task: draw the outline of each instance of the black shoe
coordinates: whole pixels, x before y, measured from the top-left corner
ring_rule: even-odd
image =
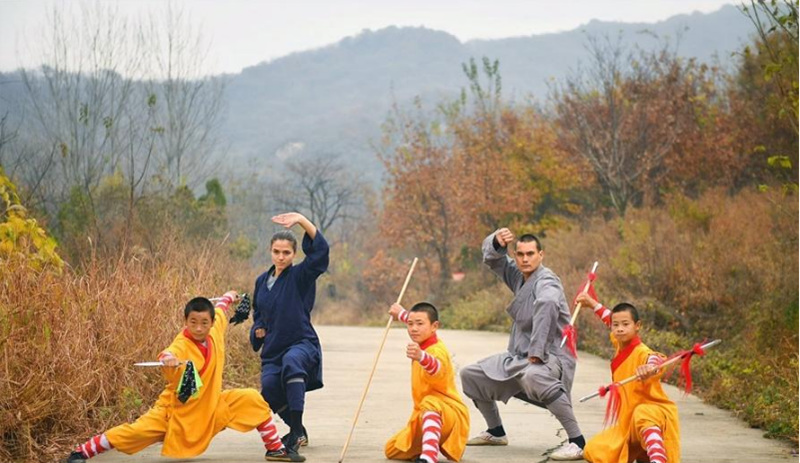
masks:
[[[66,459],[61,460],[61,463],[84,463],[86,462],[86,458],[82,453],[77,451],[73,451]]]
[[[295,451],[291,450],[287,448],[283,448],[276,451],[267,451],[265,455],[265,460],[270,461],[297,462],[302,462],[306,461],[306,458]]]
[[[298,452],[301,444],[300,437],[290,432],[281,439],[282,442],[287,450],[292,450],[290,451]]]
[[[308,446],[309,442],[308,434],[306,429],[303,425],[303,435],[299,436],[298,438],[299,446],[303,447]],[[291,432],[283,436],[281,439],[285,446],[288,438],[291,433]]]

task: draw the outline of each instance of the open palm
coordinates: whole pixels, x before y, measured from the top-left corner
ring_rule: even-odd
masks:
[[[286,213],[278,215],[272,217],[272,221],[277,224],[284,226],[286,228],[290,228],[302,220],[303,215],[296,213]]]

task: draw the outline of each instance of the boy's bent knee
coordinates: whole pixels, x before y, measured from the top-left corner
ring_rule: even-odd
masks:
[[[426,396],[420,401],[419,408],[420,410],[425,411],[435,412],[441,415],[443,413],[441,401],[437,399],[430,396]]]
[[[655,426],[663,429],[667,420],[665,413],[657,406],[645,403],[635,407],[632,413],[632,421],[637,430],[646,429],[644,428]]]

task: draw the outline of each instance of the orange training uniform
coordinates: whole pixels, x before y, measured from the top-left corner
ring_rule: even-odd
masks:
[[[642,430],[655,425],[661,429],[668,463],[680,463],[680,443],[678,414],[677,407],[664,392],[661,386],[660,374],[643,381],[635,381],[620,387],[622,401],[617,424],[606,429],[589,440],[584,450],[584,457],[587,461],[595,463],[628,463],[638,459],[647,462],[647,454],[643,445]],[[650,355],[660,355],[642,343],[638,336],[633,339],[628,347],[620,351],[618,343],[612,334],[611,338],[616,350],[616,355],[612,362],[612,378],[615,383],[636,374],[636,367],[646,364]]]
[[[222,377],[225,355],[224,335],[229,322],[225,312],[233,300],[227,293],[215,310],[215,320],[207,338],[207,350],[204,355],[202,348],[187,331],[178,334],[170,346],[161,353],[169,352],[181,360],[191,360],[199,373],[203,384],[196,395],[183,404],[178,400],[176,390],[185,366],[181,368],[162,368],[168,384],[153,407],[135,422],[118,426],[106,431],[106,437],[113,447],[126,454],[133,454],[157,442],[163,441],[162,455],[180,458],[194,457],[204,452],[215,435],[227,427],[242,432],[250,431],[269,419],[272,414],[269,407],[256,389],[237,389],[222,391]]]
[[[443,343],[434,334],[420,345],[423,350],[440,361],[440,369],[433,375],[427,374],[419,362],[413,361],[411,379],[414,408],[406,427],[387,441],[385,448],[385,456],[389,459],[409,460],[418,456],[422,453],[422,414],[427,411],[437,412],[442,420],[440,443],[440,450],[450,460],[459,461],[464,451],[469,431],[469,413],[455,385],[455,376],[449,352]]]

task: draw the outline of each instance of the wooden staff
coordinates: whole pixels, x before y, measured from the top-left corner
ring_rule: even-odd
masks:
[[[376,369],[379,358],[385,343],[392,323],[394,318],[390,315],[384,331],[381,343],[375,357],[370,374],[353,419],[353,422],[340,456],[338,463],[342,463],[343,461],[364,402],[374,374]],[[415,256],[407,275],[406,278],[396,302],[399,305],[406,290],[418,260]]]
[[[683,355],[679,355],[671,359],[667,360],[658,366],[656,370],[661,370],[679,361],[686,357],[686,355],[694,355],[690,350]],[[722,339],[717,339],[700,346],[704,350],[713,347],[722,342]],[[601,392],[597,391],[582,398],[578,402],[584,402],[600,395]],[[618,383],[620,386],[629,383],[638,379],[638,376],[634,375]],[[608,391],[609,387],[605,387],[606,392]]]
[[[569,325],[574,326],[577,317],[582,306],[582,304],[576,302],[571,319]],[[587,280],[586,284],[580,294],[587,292],[591,284],[591,280]],[[597,260],[593,265],[592,269],[590,273],[595,273],[598,266]],[[567,339],[564,335],[561,342],[560,347],[563,348],[565,343]]]

